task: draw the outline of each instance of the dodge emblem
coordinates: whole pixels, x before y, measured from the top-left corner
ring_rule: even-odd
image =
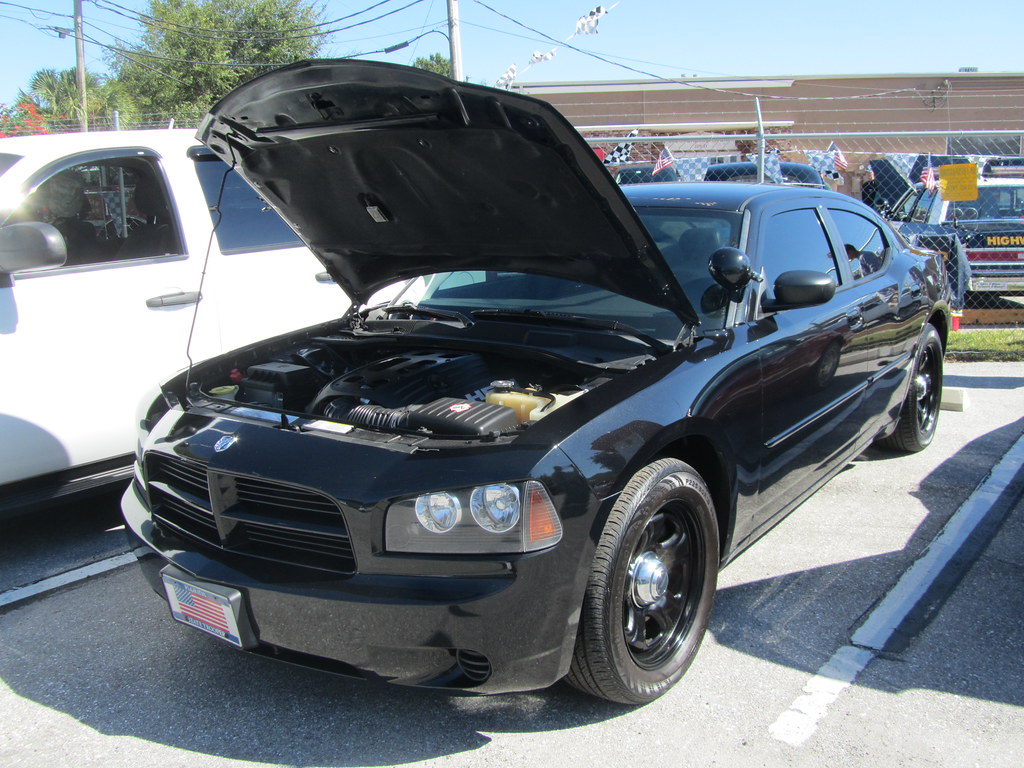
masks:
[[[218,439],[214,445],[214,452],[223,452],[229,448],[237,442],[237,437],[230,435],[225,435]]]

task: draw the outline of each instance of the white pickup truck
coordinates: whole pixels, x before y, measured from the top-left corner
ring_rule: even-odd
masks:
[[[185,130],[160,130],[0,138],[0,502],[0,518],[130,478],[137,403],[162,378],[196,360],[289,330],[341,316],[349,302],[301,241],[240,177]]]

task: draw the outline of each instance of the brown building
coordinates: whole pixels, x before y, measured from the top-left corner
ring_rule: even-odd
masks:
[[[1024,73],[986,73],[961,71],[954,73],[679,79],[517,84],[514,89],[554,103],[586,136],[618,136],[635,127],[641,128],[641,135],[728,134],[755,134],[758,101],[766,133],[795,137],[776,145],[781,149],[822,148],[830,143],[827,137],[797,137],[806,134],[851,134],[902,132],[906,137],[845,137],[843,150],[866,155],[882,152],[928,152],[954,154],[1022,154],[1024,134]],[[717,147],[688,140],[672,147],[674,151],[706,151]],[[715,142],[721,150],[727,149],[726,142]]]

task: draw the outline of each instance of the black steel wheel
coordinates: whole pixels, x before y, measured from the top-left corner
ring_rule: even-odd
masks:
[[[716,588],[719,559],[718,527],[713,504],[706,484],[688,464],[667,458],[648,465],[631,479],[615,503],[599,542],[585,596],[572,664],[566,680],[591,695],[626,704],[642,704],[656,699],[678,681],[692,662],[706,630]]]
[[[941,340],[935,327],[928,323],[923,331],[915,359],[908,389],[895,429],[892,434],[880,440],[879,444],[888,449],[904,452],[918,452],[927,447],[933,440],[937,425],[941,403],[943,380],[943,360],[944,354]]]

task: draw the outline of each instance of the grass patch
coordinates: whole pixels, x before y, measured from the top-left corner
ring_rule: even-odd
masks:
[[[959,361],[1024,361],[1024,328],[988,329],[970,330],[962,327],[960,331],[950,333],[947,348],[947,359]]]

